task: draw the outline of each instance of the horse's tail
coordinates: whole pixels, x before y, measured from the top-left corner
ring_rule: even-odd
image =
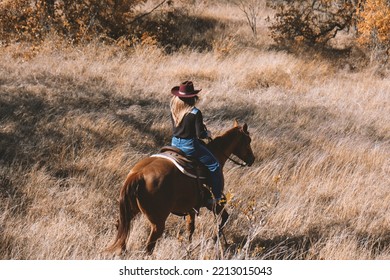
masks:
[[[130,174],[127,178],[124,184],[121,189],[120,193],[119,204],[119,218],[117,226],[117,234],[114,242],[104,251],[112,253],[120,253],[126,249],[126,243],[127,239],[130,229],[131,221],[140,211],[138,207],[137,201],[138,189],[145,184],[143,177],[138,174]]]

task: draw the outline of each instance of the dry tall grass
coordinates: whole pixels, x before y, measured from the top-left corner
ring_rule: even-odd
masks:
[[[48,42],[32,55],[32,50],[16,45],[3,48],[0,57],[0,250],[2,259],[93,259],[110,258],[100,253],[115,235],[114,223],[118,214],[117,201],[120,186],[131,166],[138,160],[155,152],[170,141],[169,94],[171,87],[186,79],[193,79],[196,85],[203,88],[201,107],[209,127],[216,135],[231,126],[234,118],[248,122],[253,140],[252,145],[258,161],[250,168],[239,168],[229,163],[225,166],[226,190],[234,196],[227,206],[231,215],[225,231],[231,245],[221,251],[213,239],[216,226],[213,215],[203,210],[197,220],[196,230],[191,244],[176,235],[184,230],[184,220],[175,216],[169,216],[166,232],[151,256],[144,253],[144,245],[149,229],[146,218],[140,216],[133,224],[126,259],[390,259],[390,76],[380,77],[371,69],[351,72],[319,58],[307,59],[262,47],[255,49],[232,44],[229,49],[203,53],[186,50],[168,56],[155,47],[138,47],[128,54],[115,48],[96,44],[74,48],[64,46],[58,51],[58,43]],[[242,19],[240,35],[231,41],[238,40],[246,27]]]

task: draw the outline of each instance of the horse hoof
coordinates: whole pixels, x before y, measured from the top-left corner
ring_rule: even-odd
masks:
[[[126,250],[122,248],[117,248],[114,252],[114,256],[117,257],[118,257],[125,254]]]

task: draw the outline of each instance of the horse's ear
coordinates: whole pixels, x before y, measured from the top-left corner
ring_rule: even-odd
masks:
[[[237,119],[235,119],[234,122],[234,127],[238,127],[239,125]]]
[[[248,134],[249,133],[248,130],[248,126],[246,122],[243,126],[243,131]]]

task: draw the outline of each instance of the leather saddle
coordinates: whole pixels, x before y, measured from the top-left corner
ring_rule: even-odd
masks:
[[[204,181],[209,179],[210,175],[209,170],[198,160],[192,157],[187,156],[185,153],[178,148],[171,146],[165,146],[160,149],[158,154],[151,155],[153,157],[157,157],[164,158],[169,160],[184,174],[192,178]]]
[[[172,146],[165,146],[160,149],[159,153],[151,156],[152,157],[157,157],[166,159],[170,161],[184,174],[189,177],[197,180],[199,189],[199,199],[197,205],[190,211],[195,211],[195,213],[199,213],[199,209],[204,206],[206,206],[206,202],[212,195],[210,180],[210,174],[208,169],[198,160],[192,157],[188,157],[184,152],[177,148]],[[179,216],[185,216],[189,213],[172,213]]]

